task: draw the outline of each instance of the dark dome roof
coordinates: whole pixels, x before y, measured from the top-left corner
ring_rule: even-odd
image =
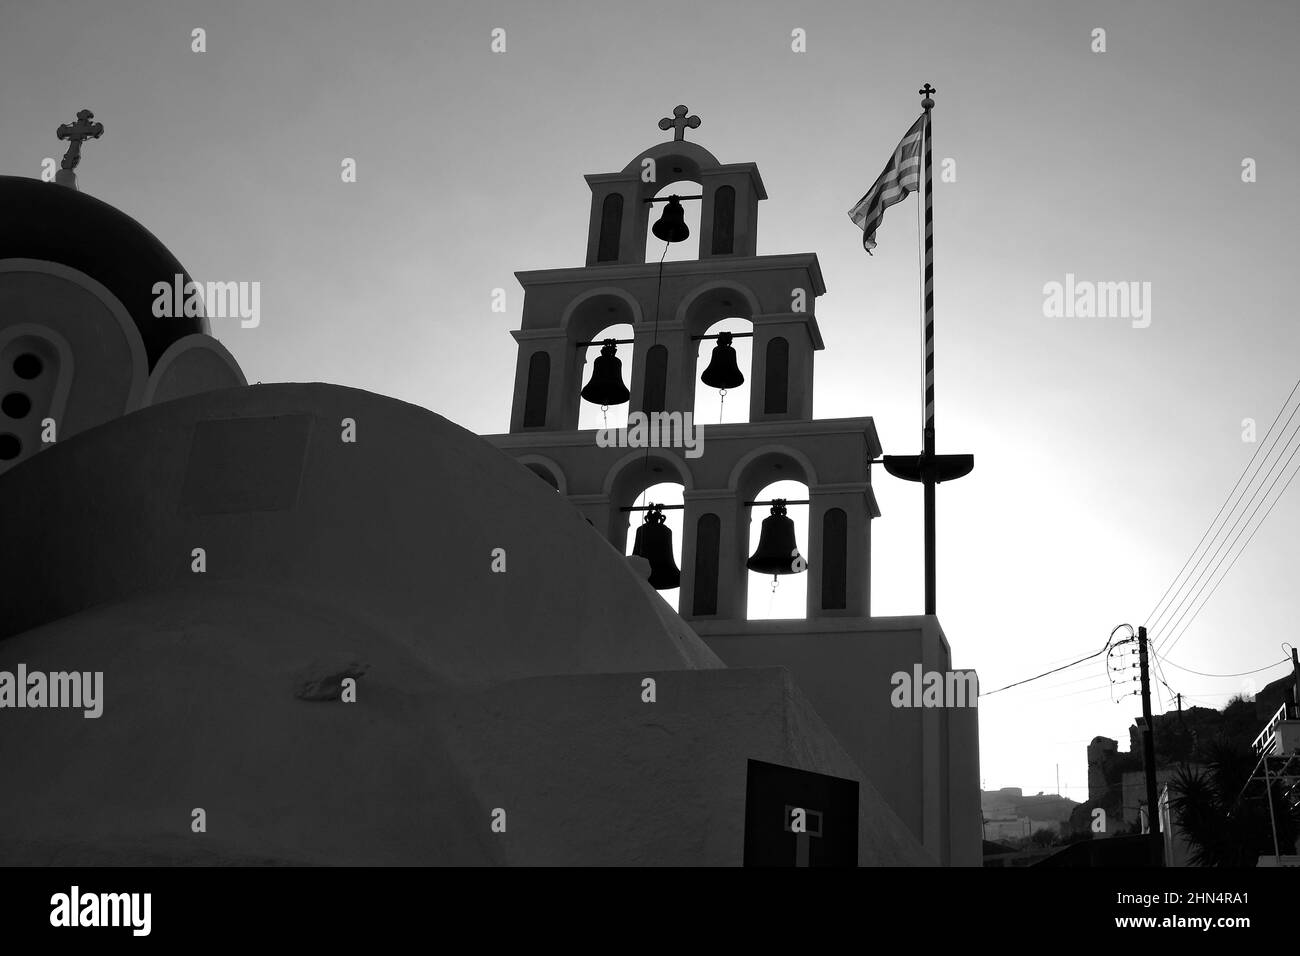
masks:
[[[152,313],[154,283],[164,281],[171,285],[177,273],[189,279],[188,273],[162,243],[138,222],[99,199],[60,185],[24,177],[0,176],[0,258],[24,258],[51,261],[79,270],[105,286],[122,302],[143,338],[150,370],[170,344],[189,334],[210,332],[204,317],[157,318]]]

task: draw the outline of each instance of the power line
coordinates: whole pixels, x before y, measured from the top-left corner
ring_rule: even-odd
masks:
[[[1241,548],[1228,566],[1204,600],[1178,634],[1172,640],[1165,643],[1162,649],[1167,652],[1181,639],[1204,607],[1208,602],[1224,579],[1235,565],[1237,561],[1247,548],[1260,528],[1266,523],[1269,516],[1278,503],[1284,496],[1297,474],[1300,474],[1300,468],[1293,472],[1280,492],[1269,507],[1264,516],[1256,526]],[[1256,513],[1259,508],[1267,498],[1267,496],[1272,490],[1273,486],[1281,476],[1280,472],[1278,476],[1274,480],[1265,496],[1255,508]],[[1300,450],[1300,443],[1295,447],[1287,461],[1287,466],[1289,466],[1291,461]],[[1244,525],[1237,535],[1237,539],[1246,530]],[[1233,543],[1235,545],[1236,539],[1235,537]],[[1251,516],[1253,519],[1254,511]],[[1202,585],[1202,591],[1205,585]],[[1247,525],[1250,523],[1248,519]],[[1207,578],[1207,584],[1209,583]]]
[[[1173,689],[1167,682],[1163,674],[1160,658],[1156,652],[1156,650],[1153,646],[1149,648],[1152,662],[1154,666],[1155,675],[1160,685],[1162,685],[1176,698],[1180,695]],[[1157,686],[1157,693],[1160,704],[1160,708],[1163,713],[1168,710],[1167,706],[1163,700],[1163,696],[1159,694],[1159,686]]]
[[[1265,475],[1265,480],[1268,480],[1273,474],[1274,469],[1278,464],[1282,464],[1282,471],[1279,471],[1277,477],[1273,477],[1273,481],[1269,483],[1268,488],[1264,488],[1264,484],[1260,483],[1260,488],[1256,492],[1251,494],[1251,499],[1244,502],[1244,506],[1240,515],[1232,523],[1231,527],[1223,531],[1223,539],[1214,551],[1213,557],[1209,559],[1210,563],[1206,563],[1200,572],[1188,587],[1188,592],[1183,594],[1182,601],[1179,601],[1177,607],[1171,605],[1165,609],[1166,613],[1177,614],[1177,617],[1167,621],[1164,627],[1158,628],[1167,641],[1179,624],[1187,614],[1191,607],[1196,604],[1196,600],[1214,578],[1218,571],[1229,558],[1238,541],[1249,527],[1264,504],[1269,498],[1283,473],[1295,458],[1297,451],[1300,451],[1300,442],[1297,442],[1296,446],[1291,450],[1291,454],[1284,463],[1280,454],[1278,459]],[[1273,506],[1269,506],[1269,510],[1265,515],[1266,520],[1273,511]],[[1231,562],[1235,564],[1241,553],[1239,550]],[[1236,530],[1236,534],[1231,541],[1226,537]],[[1251,505],[1255,505],[1249,514],[1244,510]],[[1300,424],[1297,425],[1295,434],[1300,434]],[[1190,588],[1195,588],[1198,583],[1200,586],[1194,593]],[[1281,492],[1286,493],[1286,485],[1284,485]],[[1255,532],[1251,531],[1251,538],[1255,537]],[[1291,480],[1287,480],[1287,485],[1291,484]],[[1277,501],[1274,501],[1274,505],[1277,505]],[[1235,504],[1232,510],[1236,510]],[[1244,544],[1242,550],[1246,550]],[[1258,531],[1258,524],[1255,530]],[[1249,537],[1246,543],[1249,544]],[[1201,579],[1205,579],[1203,584]],[[1222,558],[1218,556],[1222,554]],[[1160,617],[1164,617],[1163,613]]]
[[[1233,521],[1232,525],[1224,534],[1224,539],[1215,550],[1211,562],[1219,559],[1217,563],[1212,568],[1208,566],[1202,569],[1200,573],[1190,587],[1201,581],[1201,579],[1209,570],[1211,580],[1213,575],[1227,558],[1228,554],[1230,554],[1237,541],[1249,526],[1255,515],[1271,493],[1277,482],[1281,478],[1282,474],[1300,450],[1300,443],[1297,443],[1290,455],[1283,464],[1280,454],[1274,466],[1269,468],[1268,472],[1265,476],[1265,479],[1269,478],[1272,474],[1278,463],[1282,463],[1282,469],[1262,493],[1258,492],[1251,494],[1251,500],[1245,503],[1247,508],[1251,503],[1255,504],[1248,517],[1243,506],[1242,514],[1237,519]],[[1199,590],[1193,595],[1185,595],[1183,599],[1177,606],[1176,611],[1183,608],[1184,604],[1190,599],[1194,602],[1196,596],[1199,596],[1200,590],[1204,590],[1204,583]],[[1183,612],[1164,629],[1166,633],[1172,631],[1173,629],[1186,613],[1186,609],[1181,611]],[[1236,529],[1244,517],[1245,522],[1230,543],[1227,540],[1227,535]],[[1219,558],[1220,553],[1227,545],[1227,551],[1222,558]],[[1300,434],[1300,424],[1298,423],[1296,431],[1292,435]],[[1232,510],[1236,511],[1236,504]],[[1261,481],[1261,489],[1264,487]],[[1299,405],[1296,410],[1300,410]],[[1283,490],[1285,493],[1285,485]]]
[[[1099,695],[1101,691],[1110,689],[1103,683],[1095,686],[1087,687],[1069,693],[1059,694],[1048,693],[1036,696],[1014,699],[1018,704],[1026,704],[1038,702],[1054,702],[1085,694],[1098,694],[1094,701],[1099,703],[1103,700]]]
[[[1154,616],[1188,567],[1218,520],[1236,492],[1238,487],[1260,453],[1267,445],[1274,427],[1300,387],[1300,378],[1298,378],[1286,400],[1267,430],[1264,438],[1260,443],[1225,499],[1223,504],[1189,557],[1155,605],[1147,616],[1146,620],[1151,620],[1153,629],[1157,619],[1153,620]],[[1287,421],[1288,425],[1295,414],[1294,410]],[[1300,411],[1300,404],[1296,407]]]
[[[1198,676],[1213,678],[1232,678],[1248,676],[1268,670],[1283,664],[1291,665],[1290,659],[1284,659],[1279,661],[1254,670],[1239,673],[1229,674],[1214,674],[1197,671],[1177,664],[1171,661],[1165,661],[1171,666],[1176,668]]]
[[[1122,624],[1114,629],[1102,649],[1097,652],[1070,663],[1023,680],[1012,683],[980,695],[983,698],[1034,681],[1093,659],[1105,653],[1110,647],[1115,633],[1121,627],[1130,626]]]
[[[1155,689],[1159,708],[1162,712],[1167,709],[1160,688],[1161,684],[1169,690],[1171,694],[1176,694],[1165,681],[1159,666],[1159,659],[1155,651],[1154,646],[1149,645],[1150,657],[1152,668],[1152,676],[1156,677],[1157,683]]]
[[[1182,696],[1187,699],[1203,701],[1217,708],[1218,704],[1215,698],[1211,698],[1199,695],[1193,695],[1184,693]]]
[[[1057,690],[1087,681],[1096,681],[1101,675],[1091,672],[1081,677],[1070,680],[1043,686],[1037,689],[1046,691]]]

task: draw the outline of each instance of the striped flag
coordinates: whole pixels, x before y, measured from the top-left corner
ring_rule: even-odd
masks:
[[[922,142],[925,118],[923,113],[903,137],[880,176],[868,192],[848,213],[852,221],[863,230],[863,246],[869,255],[876,244],[875,235],[887,207],[901,201],[919,188]]]

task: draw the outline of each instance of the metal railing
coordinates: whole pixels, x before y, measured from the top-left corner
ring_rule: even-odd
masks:
[[[1252,744],[1253,753],[1262,754],[1271,751],[1275,742],[1277,725],[1288,717],[1289,703],[1284,702],[1266,725],[1264,729],[1255,739]]]

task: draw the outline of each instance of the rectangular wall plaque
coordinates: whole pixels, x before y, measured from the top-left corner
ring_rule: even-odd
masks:
[[[184,515],[194,515],[289,510],[295,505],[301,481],[312,416],[299,414],[269,417],[218,419],[197,422],[193,429],[181,498],[180,512]]]

